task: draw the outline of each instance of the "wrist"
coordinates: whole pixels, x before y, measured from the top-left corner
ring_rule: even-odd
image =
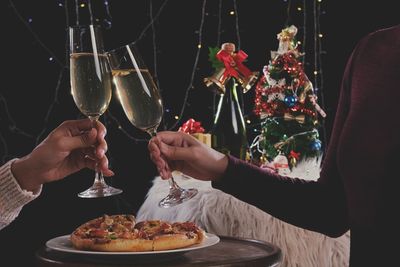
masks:
[[[219,157],[217,160],[217,164],[214,165],[216,169],[214,170],[215,172],[212,180],[217,182],[217,181],[221,180],[225,173],[229,162],[228,156],[222,153],[218,152],[219,153]]]
[[[40,180],[38,176],[37,174],[36,176],[35,168],[31,161],[29,157],[29,155],[26,156],[17,160],[12,163],[11,168],[11,172],[21,188],[21,189],[33,192],[37,192],[42,184],[42,183],[38,181]]]

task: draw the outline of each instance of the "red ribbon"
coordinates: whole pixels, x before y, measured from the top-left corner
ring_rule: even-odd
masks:
[[[300,156],[300,152],[296,153],[295,151],[291,150],[289,156],[291,158],[296,158],[294,159],[299,160]]]
[[[230,53],[222,49],[216,54],[217,59],[224,63],[225,69],[224,75],[227,79],[228,78],[232,76],[238,78],[240,73],[242,77],[247,77],[251,75],[252,73],[243,63],[243,62],[248,56],[245,52],[241,50],[236,53]]]
[[[182,125],[178,130],[189,134],[200,133],[204,133],[205,131],[205,130],[201,125],[201,123],[196,121],[192,118],[191,118]]]

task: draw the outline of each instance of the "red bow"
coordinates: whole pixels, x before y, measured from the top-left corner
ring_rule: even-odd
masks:
[[[251,75],[252,73],[243,63],[243,62],[248,56],[245,52],[241,50],[236,53],[230,53],[222,49],[216,54],[217,59],[224,63],[225,69],[226,69],[224,75],[227,79],[228,78],[232,76],[238,79],[241,77],[247,77]]]
[[[200,122],[196,122],[193,118],[191,118],[181,126],[178,130],[189,134],[200,133],[204,133],[204,128],[202,127]]]
[[[296,158],[294,159],[299,160],[300,154],[300,152],[296,153],[295,151],[291,150],[289,156],[291,158]]]

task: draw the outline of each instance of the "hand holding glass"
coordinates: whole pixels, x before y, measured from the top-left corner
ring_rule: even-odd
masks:
[[[70,47],[70,68],[71,92],[75,103],[79,110],[91,120],[95,124],[98,119],[106,110],[111,99],[112,91],[112,80],[111,71],[107,56],[105,53],[102,41],[100,27],[98,26],[91,25],[87,26],[69,27]],[[105,183],[102,172],[96,171],[94,182],[90,188],[77,195],[84,198],[92,198],[109,196],[121,193],[122,190],[109,186]]]
[[[113,78],[118,98],[129,121],[136,127],[146,132],[151,136],[155,136],[158,127],[163,117],[163,106],[160,92],[155,84],[149,71],[139,54],[137,47],[133,43],[114,50],[108,53],[112,70]],[[176,183],[173,178],[168,180],[170,184],[170,190],[168,195],[158,203],[162,207],[171,207],[191,198],[197,194],[197,189],[182,189]]]

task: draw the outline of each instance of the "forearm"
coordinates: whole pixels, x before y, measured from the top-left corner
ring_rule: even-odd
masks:
[[[266,170],[243,162],[233,157],[229,157],[229,164],[224,176],[220,178],[217,182],[213,182],[213,186],[226,192],[265,211],[271,215],[289,223],[307,229],[316,231],[333,236],[340,235],[346,226],[347,215],[346,214],[343,194],[330,185],[329,186],[318,182],[290,178],[277,175]]]
[[[37,197],[38,197],[41,191],[41,186],[39,186],[35,192],[27,191],[21,188],[21,187],[15,178],[11,170],[11,166],[17,159],[8,162],[4,165],[0,167],[0,230],[12,222],[18,215],[24,205],[25,205]]]

